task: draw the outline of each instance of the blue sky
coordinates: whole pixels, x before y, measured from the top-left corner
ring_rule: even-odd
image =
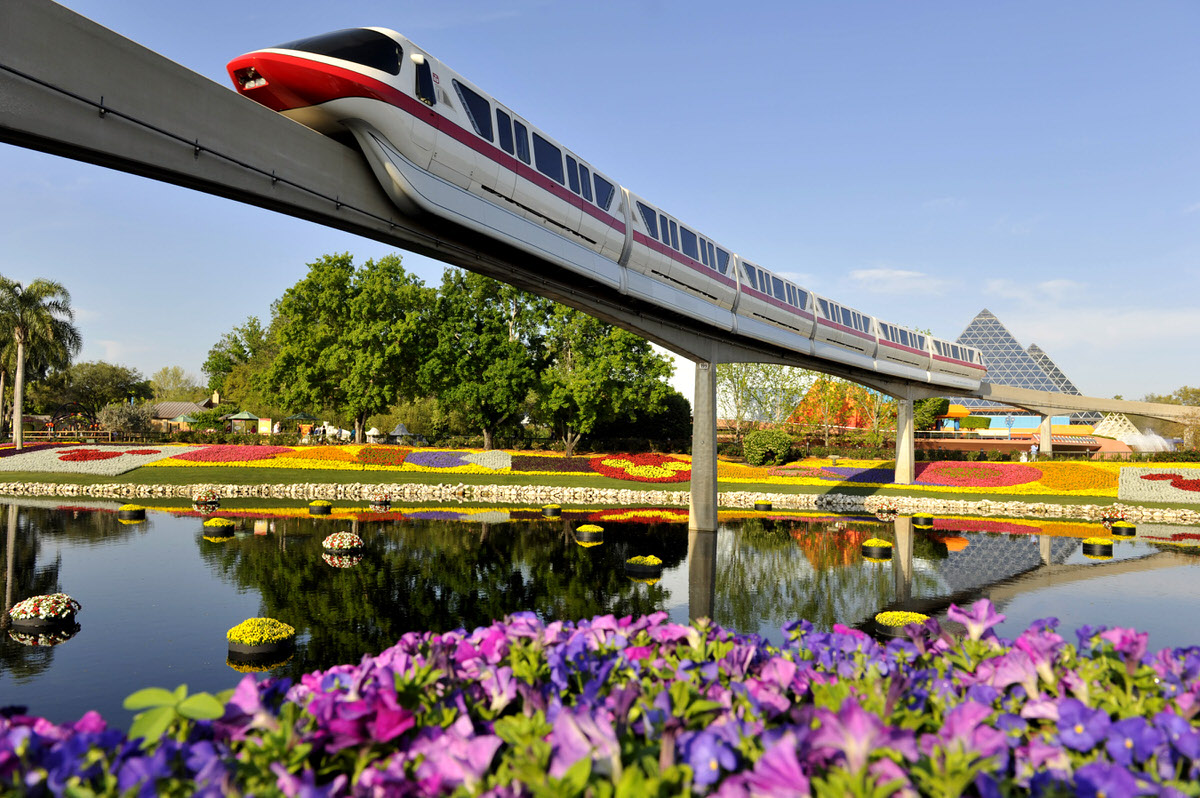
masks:
[[[418,3],[207,0],[200,4],[67,0],[66,6],[226,86],[225,62],[248,50],[346,26],[381,25],[401,31],[616,179],[721,243],[813,289],[882,318],[954,339],[981,308],[991,309],[1024,345],[1041,345],[1085,394],[1132,397],[1200,383],[1200,107],[1193,98],[1200,81],[1200,4],[1189,2],[1110,3],[814,2],[484,2]],[[210,345],[249,315],[269,317],[269,305],[323,253],[350,251],[360,260],[392,251],[379,244],[222,199],[6,145],[0,145],[0,273],[16,279],[55,278],[71,290],[85,341],[83,357],[125,363],[149,375],[162,366],[180,365],[197,376]],[[405,264],[431,284],[440,283],[441,263],[405,254]],[[686,368],[675,379],[691,395]]]

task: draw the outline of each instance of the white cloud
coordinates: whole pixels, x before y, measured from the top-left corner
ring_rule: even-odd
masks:
[[[849,273],[849,277],[862,288],[872,293],[895,295],[912,295],[919,294],[929,296],[943,295],[947,286],[946,281],[915,270],[882,267],[876,268],[853,270]]]
[[[1196,213],[1200,213],[1200,203],[1196,203],[1184,208],[1183,213],[1185,215]]]

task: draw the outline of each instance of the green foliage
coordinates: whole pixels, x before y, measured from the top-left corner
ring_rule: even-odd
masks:
[[[119,402],[105,406],[97,415],[97,420],[102,428],[111,432],[130,434],[143,434],[149,432],[152,428],[153,410],[149,404],[131,404],[127,402]]]
[[[990,428],[991,423],[991,419],[986,417],[970,416],[958,420],[960,429],[968,430],[977,429],[985,429]]]
[[[327,407],[335,418],[353,418],[356,440],[362,440],[366,419],[389,408],[399,397],[415,395],[417,370],[421,362],[427,312],[431,304],[430,293],[419,280],[403,271],[399,256],[391,255],[356,268],[349,253],[324,257],[310,264],[308,276],[287,290],[274,307],[277,354],[261,379],[268,398],[288,410]]]
[[[933,429],[939,416],[945,415],[949,408],[949,399],[942,397],[934,397],[914,401],[914,428],[918,430],[926,430]]]
[[[146,688],[129,695],[123,703],[124,708],[132,711],[141,710],[134,718],[129,733],[130,740],[142,738],[142,748],[150,748],[157,745],[163,735],[174,725],[179,731],[181,740],[185,738],[188,722],[194,720],[214,720],[224,715],[224,700],[204,692],[188,695],[186,685],[180,685],[173,692],[160,688]]]
[[[648,341],[579,311],[556,304],[546,322],[545,340],[546,364],[541,375],[538,414],[555,429],[565,446],[566,455],[571,456],[580,438],[594,431],[599,424],[625,420],[636,420],[640,414],[660,412],[670,389],[666,382],[673,370],[670,361],[654,352]]]
[[[750,465],[759,465],[768,464],[779,465],[784,463],[790,454],[792,443],[791,437],[787,433],[780,430],[756,430],[746,434],[743,447],[746,460]]]
[[[154,394],[150,384],[137,369],[101,361],[75,363],[66,370],[54,373],[31,395],[31,400],[45,411],[50,411],[64,404],[75,402],[94,415],[107,405],[130,400],[151,400]]]
[[[227,333],[210,349],[202,370],[208,379],[208,390],[226,393],[226,379],[237,367],[246,365],[259,358],[270,349],[271,333],[263,328],[258,318],[250,315],[243,325],[237,326]]]
[[[155,402],[179,401],[197,402],[204,399],[207,393],[203,386],[198,385],[196,379],[192,374],[186,373],[180,365],[162,367],[151,376],[150,383]]]

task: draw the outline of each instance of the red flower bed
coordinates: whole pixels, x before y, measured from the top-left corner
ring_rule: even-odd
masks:
[[[1182,475],[1165,473],[1147,474],[1140,477],[1144,480],[1153,481],[1169,481],[1172,487],[1181,490],[1192,492],[1200,492],[1200,479],[1186,479]]]
[[[923,465],[917,464],[917,483],[927,485],[962,487],[1005,487],[1026,484],[1038,481],[1043,475],[1039,468],[1018,464],[986,464],[980,463],[939,461]]]
[[[61,455],[58,459],[64,462],[99,461],[116,458],[121,456],[125,452],[117,451],[107,451],[92,449],[78,449],[71,450]]]
[[[360,450],[355,457],[355,462],[363,465],[392,466],[398,467],[402,465],[412,449],[405,448],[374,446],[367,446]]]
[[[134,455],[154,455],[161,454],[161,450],[149,449],[138,449],[134,450],[126,450],[123,454]]]
[[[591,468],[595,473],[617,479],[656,483],[676,483],[689,481],[691,474],[691,462],[667,455],[648,453],[644,454],[618,454],[591,458]]]
[[[171,459],[193,462],[244,462],[269,459],[281,454],[289,453],[294,451],[288,447],[278,446],[249,446],[224,444],[222,445],[211,445],[195,451],[186,452],[175,456]]]

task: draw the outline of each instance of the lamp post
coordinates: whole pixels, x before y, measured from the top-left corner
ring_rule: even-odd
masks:
[[[1011,439],[1011,430],[1014,423],[1014,416],[1010,413],[1005,416],[1005,424],[1008,430],[1008,439],[1012,440]]]

